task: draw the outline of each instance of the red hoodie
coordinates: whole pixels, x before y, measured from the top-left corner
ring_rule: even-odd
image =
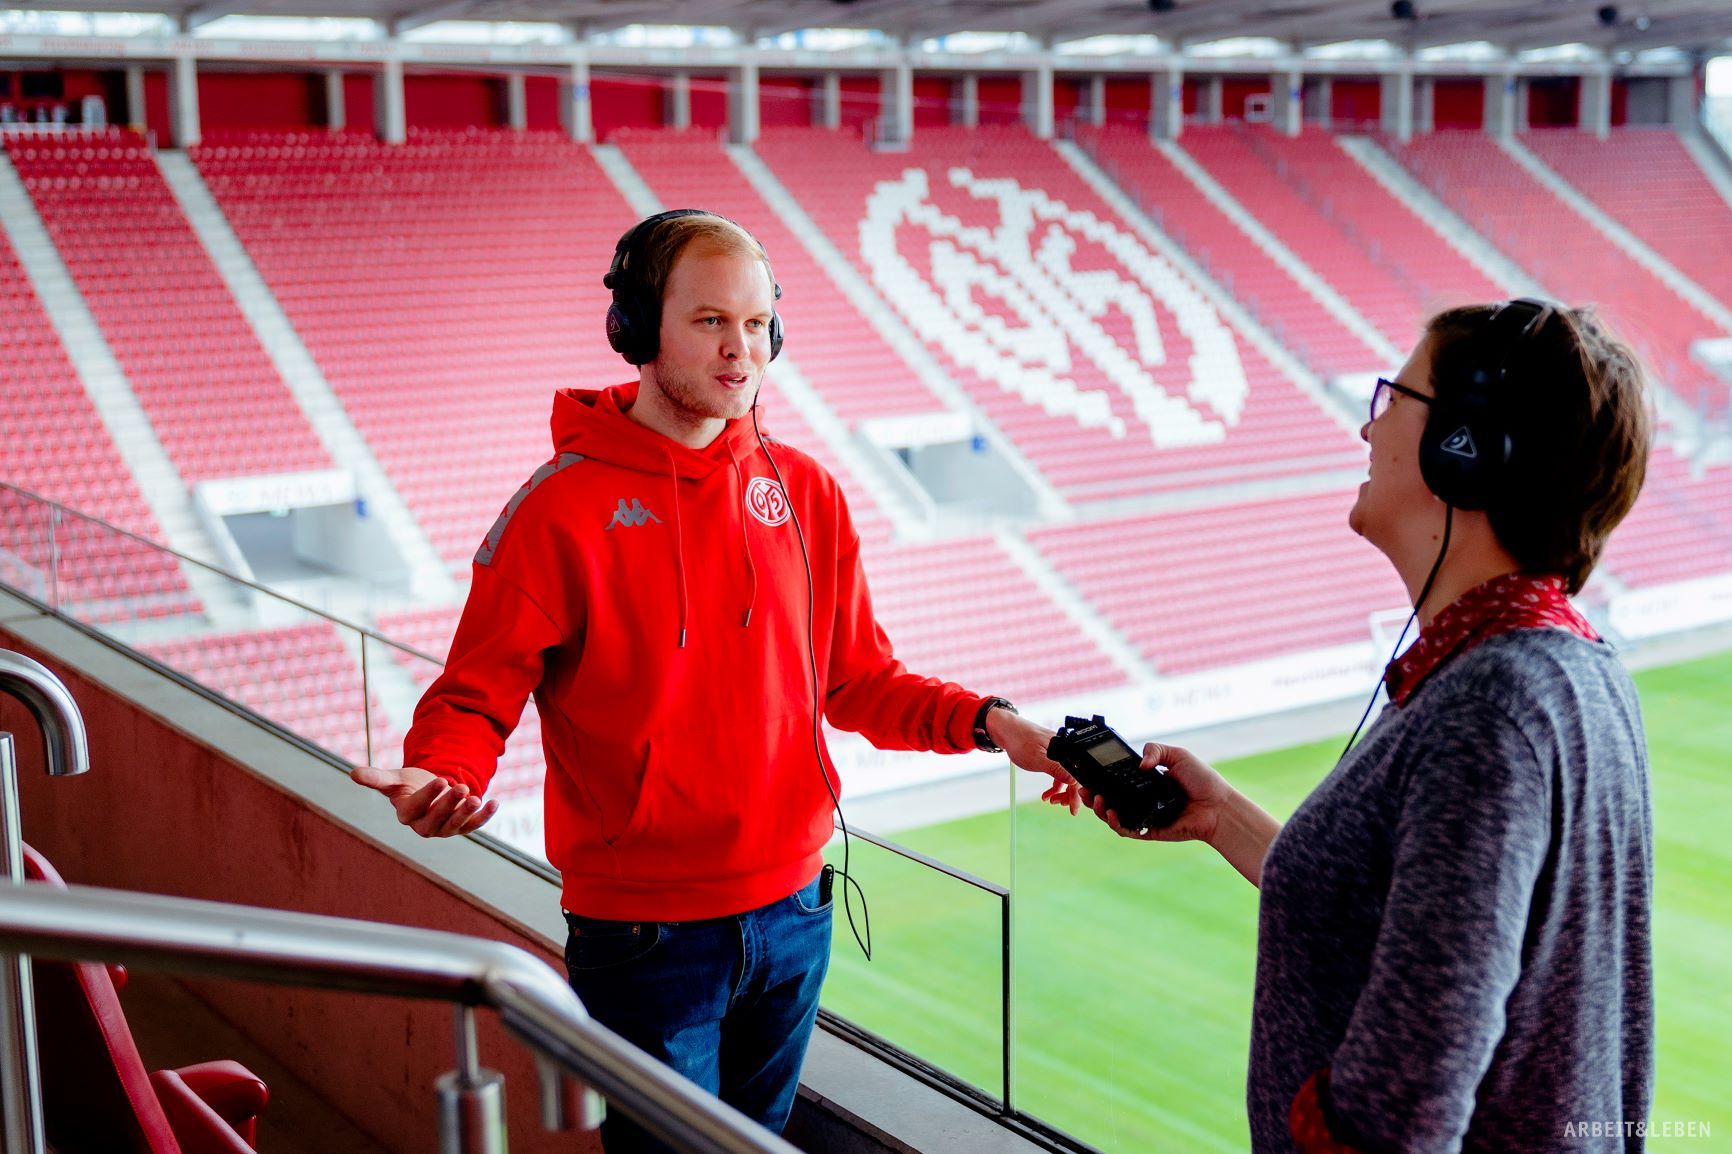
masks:
[[[785,897],[815,877],[831,830],[831,806],[813,749],[807,627],[808,581],[788,503],[748,419],[733,420],[705,450],[691,450],[627,418],[638,387],[634,382],[599,392],[559,391],[551,421],[556,455],[513,497],[476,555],[473,582],[443,673],[422,697],[405,743],[405,762],[483,790],[531,692],[540,710],[546,760],[545,831],[548,859],[563,875],[563,907],[580,915],[623,920],[690,920],[742,912]],[[810,553],[815,658],[826,717],[837,728],[860,732],[882,748],[962,752],[973,748],[972,722],[984,699],[956,685],[907,673],[873,615],[854,527],[836,481],[804,452],[771,443]],[[840,788],[826,749],[823,772]]]

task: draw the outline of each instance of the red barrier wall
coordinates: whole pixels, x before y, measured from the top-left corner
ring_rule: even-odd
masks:
[[[253,129],[278,130],[322,127],[326,124],[323,75],[309,73],[262,73],[201,70],[198,75],[199,110],[203,132]]]
[[[1485,92],[1484,81],[1479,79],[1450,80],[1440,78],[1434,82],[1433,121],[1435,128],[1482,128],[1484,124]]]

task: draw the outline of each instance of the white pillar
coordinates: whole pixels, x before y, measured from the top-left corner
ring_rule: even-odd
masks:
[[[1516,132],[1526,132],[1530,126],[1531,83],[1527,77],[1517,78],[1514,103],[1514,124]]]
[[[1085,112],[1085,118],[1088,123],[1098,127],[1106,124],[1106,77],[1097,74],[1090,79],[1087,94],[1087,102]]]
[[[1297,70],[1275,72],[1271,77],[1271,89],[1273,125],[1277,132],[1292,137],[1300,136],[1303,119],[1303,76]]]
[[[184,149],[198,144],[201,138],[198,102],[197,70],[196,61],[190,55],[176,56],[172,63],[170,92],[171,114],[175,147]]]
[[[588,59],[573,61],[570,70],[560,83],[560,108],[562,124],[570,138],[575,142],[586,143],[593,140],[593,124],[591,112],[590,79]]]
[[[815,126],[830,129],[840,128],[841,119],[840,112],[841,99],[840,76],[835,72],[827,72],[821,79],[821,83],[814,91],[813,121]]]
[[[1332,76],[1322,76],[1314,79],[1310,87],[1312,106],[1310,120],[1327,131],[1332,125],[1333,92],[1332,87]]]
[[[1428,76],[1416,78],[1414,98],[1414,131],[1419,134],[1432,134],[1435,130],[1435,78]]]
[[[1151,100],[1149,130],[1151,140],[1177,140],[1182,133],[1184,117],[1183,103],[1184,77],[1182,70],[1177,67],[1153,73],[1150,79]]]
[[[728,113],[730,142],[736,144],[752,144],[758,139],[760,126],[760,100],[759,73],[757,63],[748,61],[742,63],[730,73],[728,83]]]
[[[1700,115],[1697,98],[1697,78],[1693,73],[1670,78],[1668,82],[1668,122],[1672,127],[1686,131],[1694,131],[1700,127]]]
[[[1602,141],[1608,137],[1611,124],[1611,101],[1613,78],[1608,71],[1586,73],[1580,77],[1578,109],[1578,130],[1594,133]]]
[[[522,73],[513,72],[507,74],[505,78],[506,127],[516,131],[524,131],[527,127],[526,79]]]
[[[881,72],[879,131],[880,138],[888,141],[905,142],[913,138],[913,78],[911,66],[905,61]]]
[[[680,130],[687,129],[691,126],[690,76],[684,73],[676,73],[668,78],[668,82],[664,90],[664,125],[669,128]]]
[[[125,69],[126,115],[128,125],[135,130],[143,131],[148,124],[147,118],[144,73],[143,67],[136,65],[130,65]]]
[[[346,92],[343,72],[339,70],[327,70],[324,74],[325,99],[327,115],[327,127],[334,131],[340,131],[346,128]]]
[[[1412,139],[1414,127],[1414,78],[1412,73],[1404,69],[1397,72],[1385,74],[1381,77],[1380,118],[1383,131],[1404,144]]]
[[[1507,137],[1516,131],[1516,103],[1518,91],[1517,78],[1512,74],[1495,74],[1486,76],[1484,83],[1485,100],[1484,115],[1484,130],[1493,135]]]
[[[1050,139],[1053,134],[1053,72],[1050,63],[1043,62],[1036,68],[1022,74],[1022,110],[1024,121],[1038,139]]]
[[[1221,124],[1224,119],[1224,78],[1216,74],[1207,80],[1203,95],[1202,119],[1208,124]]]
[[[955,122],[965,127],[974,128],[979,126],[979,101],[978,78],[976,74],[966,73],[953,83],[955,107]]]
[[[374,81],[375,130],[381,141],[387,144],[402,144],[406,138],[406,122],[403,66],[400,60],[391,59],[383,62],[381,70]]]

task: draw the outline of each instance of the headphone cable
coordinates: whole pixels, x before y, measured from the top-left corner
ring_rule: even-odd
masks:
[[[850,873],[850,835],[836,789],[825,766],[821,741],[821,704],[815,650],[815,587],[813,571],[802,528],[787,487],[774,456],[769,450],[759,426],[755,392],[751,412],[754,432],[783,492],[796,533],[805,569],[807,584],[807,650],[812,696],[811,717],[812,721],[811,736],[814,756],[843,837],[843,866],[839,872],[843,881],[843,906],[850,930],[867,961],[872,959],[869,907],[863,890]],[[862,905],[863,936],[852,912],[849,890],[850,885],[859,894]]]
[[[1384,676],[1400,654],[1403,643],[1421,608],[1429,596],[1446,557],[1451,539],[1454,506],[1445,503],[1446,517],[1443,536],[1439,551],[1408,619],[1400,633],[1389,658],[1384,665]],[[1358,738],[1383,687],[1383,681],[1381,677],[1373,690],[1364,712],[1338,758],[1338,762],[1346,756]]]

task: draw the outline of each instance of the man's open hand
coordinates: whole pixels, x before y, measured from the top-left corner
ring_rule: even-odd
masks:
[[[473,832],[486,823],[498,809],[497,800],[484,802],[465,785],[456,784],[417,767],[394,769],[359,765],[349,774],[354,782],[384,794],[395,808],[399,821],[424,837],[450,837]]]

